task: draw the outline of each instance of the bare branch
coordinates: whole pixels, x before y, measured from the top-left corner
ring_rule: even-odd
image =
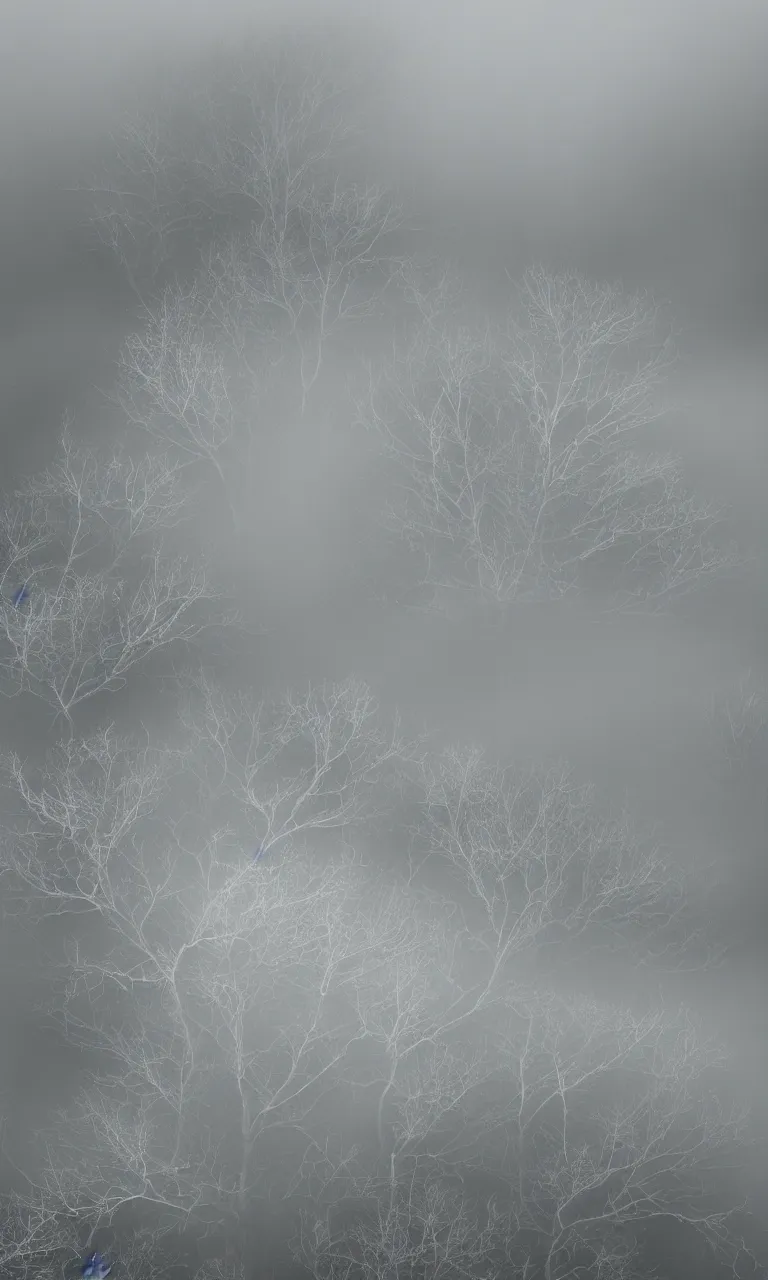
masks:
[[[387,517],[389,529],[408,542],[432,591],[462,587],[502,606],[528,598],[557,598],[576,589],[598,590],[612,608],[654,607],[741,562],[739,550],[726,539],[726,512],[689,492],[677,459],[650,451],[644,431],[664,414],[656,393],[672,360],[671,341],[656,339],[658,309],[647,297],[627,297],[610,285],[591,285],[578,275],[554,275],[535,267],[522,279],[520,307],[501,328],[486,322],[460,326],[447,310],[457,290],[440,279],[433,288],[404,284],[424,319],[385,369],[370,377],[366,395],[358,395],[358,420],[374,433],[390,463],[396,496]]]
[[[683,876],[664,857],[654,841],[635,828],[626,815],[608,819],[598,811],[593,790],[577,783],[566,766],[515,771],[486,764],[479,749],[447,748],[435,762],[426,758],[420,770],[425,824],[414,832],[415,840],[447,869],[450,879],[470,895],[461,905],[466,927],[478,951],[487,956],[488,972],[479,987],[481,1001],[491,997],[497,983],[533,954],[553,947],[573,957],[576,944],[630,952],[634,962],[677,967],[693,939],[680,927],[686,899]]]
[[[394,1203],[370,1193],[360,1197],[360,1217],[351,1227],[335,1223],[331,1213],[321,1218],[303,1214],[301,1232],[291,1246],[295,1257],[319,1280],[347,1280],[359,1276],[367,1280],[389,1280],[427,1274],[439,1280],[464,1280],[495,1275],[490,1258],[497,1226],[497,1213],[495,1203],[480,1211],[459,1190],[436,1180],[404,1188]],[[520,1272],[505,1272],[509,1275],[524,1275]]]
[[[391,1100],[393,1142],[387,1176],[360,1177],[340,1168],[338,1190],[332,1181],[320,1197],[328,1207],[304,1217],[296,1252],[317,1276],[419,1274],[410,1210],[430,1199],[430,1189],[448,1190],[457,1223],[467,1211],[482,1248],[472,1258],[483,1274],[586,1280],[596,1274],[616,1280],[642,1275],[638,1236],[644,1225],[664,1218],[698,1234],[717,1258],[731,1266],[745,1247],[733,1211],[717,1207],[716,1172],[746,1138],[747,1112],[721,1103],[715,1079],[726,1058],[721,1046],[705,1037],[689,1011],[638,1014],[587,1000],[566,1000],[521,986],[508,995],[506,1019],[497,1013],[490,1038],[472,1060],[433,1046],[420,1065],[405,1066]],[[499,1186],[486,1223],[473,1205],[454,1200],[456,1181],[472,1186],[472,1170]],[[465,1256],[457,1274],[476,1274]],[[438,1260],[452,1275],[450,1256],[438,1252]]]
[[[232,439],[235,427],[234,412],[229,396],[229,378],[222,355],[206,336],[205,321],[206,305],[197,288],[185,289],[178,287],[166,289],[143,331],[126,339],[119,357],[117,387],[114,397],[130,422],[152,435],[165,447],[171,447],[187,461],[205,461],[220,470],[219,456]]]
[[[247,863],[238,867],[225,847],[177,850],[167,859],[135,843],[132,877],[118,851],[100,856],[93,887],[73,879],[70,891],[99,912],[115,938],[112,950],[81,957],[79,947],[70,948],[64,1019],[69,1038],[98,1050],[108,1066],[61,1117],[51,1137],[37,1193],[48,1217],[87,1220],[95,1228],[111,1226],[130,1205],[154,1206],[164,1221],[216,1218],[222,1225],[239,1220],[258,1196],[271,1198],[292,1184],[296,1171],[277,1155],[292,1133],[302,1153],[323,1135],[322,1103],[348,1079],[350,1049],[367,1037],[356,1010],[355,990],[416,941],[405,898],[370,876],[352,857],[326,865],[294,855],[257,873]],[[66,885],[47,880],[41,889],[65,900]]]
[[[740,678],[738,688],[714,697],[712,703],[711,722],[719,740],[717,744],[734,772],[744,765],[747,758],[762,760],[765,752],[768,726],[768,689],[763,681],[755,677],[750,670]]]
[[[244,356],[246,370],[254,377],[253,352],[284,353],[286,341],[295,345],[298,353],[303,408],[320,375],[327,346],[338,330],[377,312],[381,297],[402,264],[387,242],[403,222],[401,212],[382,188],[344,186],[337,180],[329,190],[306,192],[284,220],[265,219],[214,244],[205,256],[201,279],[207,296],[211,298],[210,311],[233,350]]]
[[[179,260],[180,251],[207,239],[233,220],[258,223],[284,234],[291,217],[310,191],[327,182],[330,165],[340,159],[359,132],[347,103],[354,84],[354,61],[349,60],[342,74],[335,66],[339,50],[317,40],[283,40],[242,46],[236,55],[231,49],[204,61],[193,83],[171,84],[147,106],[143,103],[127,119],[113,142],[113,154],[107,171],[86,186],[98,202],[94,222],[101,239],[116,254],[141,301],[147,287],[150,294],[168,266]]]
[[[447,751],[435,759],[380,724],[371,692],[357,682],[329,685],[269,706],[229,697],[204,678],[189,683],[180,745],[161,749],[105,731],[58,748],[37,768],[10,753],[3,761],[7,828],[3,868],[27,899],[72,920],[64,948],[63,989],[55,1009],[69,1042],[91,1052],[86,1088],[41,1136],[40,1171],[14,1199],[2,1261],[11,1276],[45,1273],[73,1259],[85,1233],[121,1233],[129,1218],[219,1245],[220,1269],[198,1254],[200,1280],[236,1280],[248,1258],[244,1241],[258,1214],[302,1209],[294,1255],[319,1279],[422,1280],[425,1273],[456,1279],[636,1280],[643,1227],[664,1220],[696,1233],[716,1256],[732,1266],[744,1247],[734,1212],[723,1208],[720,1170],[749,1140],[747,1112],[728,1103],[721,1073],[727,1055],[686,1009],[625,1008],[548,990],[526,956],[550,943],[569,958],[576,940],[654,951],[654,935],[675,921],[682,886],[625,821],[600,818],[592,794],[563,770],[518,772],[487,766],[479,752]],[[314,833],[344,829],[362,818],[376,778],[400,761],[420,783],[422,819],[413,836],[464,888],[455,903],[432,885],[422,893],[417,873],[395,884],[350,853],[311,848]],[[148,1242],[132,1243],[138,1270],[150,1264]]]
[[[263,858],[276,843],[316,830],[338,830],[354,826],[369,809],[368,800],[388,768],[418,754],[417,744],[405,741],[396,718],[391,727],[383,726],[376,701],[367,686],[356,680],[324,685],[301,696],[289,694],[272,706],[222,692],[204,677],[192,679],[184,726],[195,746],[192,766],[202,787],[212,796],[226,797],[230,813],[233,800],[249,826],[254,847]]]
[[[75,707],[96,694],[121,688],[129,671],[155,650],[195,638],[211,621],[204,608],[217,598],[204,569],[163,555],[158,535],[180,523],[184,507],[177,468],[161,458],[145,458],[139,464],[122,455],[103,463],[88,450],[76,448],[65,429],[61,460],[21,488],[2,514],[3,565],[0,580],[0,668],[11,696],[28,692],[52,706],[70,725]]]

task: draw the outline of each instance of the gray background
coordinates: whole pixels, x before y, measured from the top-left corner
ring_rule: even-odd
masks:
[[[576,612],[555,634],[534,614],[501,642],[469,620],[450,628],[419,618],[381,625],[343,596],[350,552],[342,514],[351,491],[367,481],[363,462],[335,448],[332,431],[270,458],[274,504],[266,511],[263,543],[281,547],[273,560],[258,547],[243,549],[243,593],[268,591],[278,621],[250,669],[266,685],[359,670],[388,702],[405,704],[432,724],[506,754],[557,744],[611,791],[629,785],[638,808],[663,820],[686,858],[721,862],[727,882],[717,910],[734,952],[723,973],[699,982],[695,999],[733,1044],[742,1085],[767,1120],[768,1012],[766,773],[743,782],[744,795],[727,809],[709,792],[697,743],[711,697],[746,670],[767,677],[766,520],[768,339],[768,151],[768,7],[759,0],[655,0],[634,4],[536,0],[470,4],[402,0],[375,7],[353,6],[362,48],[377,69],[367,142],[371,169],[395,183],[422,226],[422,241],[455,257],[489,308],[503,302],[504,265],[516,276],[533,258],[660,291],[682,329],[681,360],[669,391],[680,410],[664,424],[697,484],[737,505],[740,520],[763,554],[753,572],[669,619],[627,623],[597,635]],[[81,430],[106,438],[120,430],[99,400],[122,336],[132,328],[132,304],[115,266],[91,248],[83,223],[86,203],[66,187],[109,147],[107,133],[142,77],[155,77],[167,56],[180,63],[251,21],[265,26],[276,19],[268,7],[229,3],[20,1],[5,8],[0,56],[0,381],[3,484],[49,460],[65,409],[73,412]],[[50,1103],[68,1097],[78,1060],[40,1037],[30,1005],[39,994],[18,938],[5,943],[1,997],[13,1032],[0,1040],[0,1084],[23,1130]],[[2,745],[19,738],[18,709],[2,706]],[[301,6],[282,4],[283,19],[304,22]]]

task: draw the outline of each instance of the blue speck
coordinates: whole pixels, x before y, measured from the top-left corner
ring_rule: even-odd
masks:
[[[105,1280],[112,1268],[107,1264],[99,1253],[93,1253],[86,1258],[81,1267],[81,1273],[85,1280]]]

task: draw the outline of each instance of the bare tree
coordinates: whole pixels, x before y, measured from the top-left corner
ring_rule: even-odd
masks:
[[[306,1213],[296,1251],[315,1276],[421,1276],[425,1264],[465,1275],[512,1275],[527,1279],[598,1275],[618,1280],[641,1275],[643,1228],[664,1218],[698,1234],[717,1258],[731,1265],[744,1249],[737,1213],[712,1206],[718,1204],[717,1170],[748,1144],[747,1113],[722,1101],[723,1048],[706,1037],[686,1009],[669,1014],[645,998],[646,1012],[552,993],[530,953],[553,947],[571,958],[574,939],[629,951],[635,961],[676,962],[675,948],[657,943],[679,919],[684,885],[652,847],[644,847],[625,823],[600,820],[591,791],[556,770],[522,777],[485,765],[479,753],[447,751],[441,760],[423,762],[426,825],[414,831],[416,852],[441,860],[468,892],[463,900],[440,904],[447,934],[432,941],[432,954],[405,954],[388,965],[386,982],[358,987],[357,1006],[380,1065],[370,1067],[376,1088],[378,1155],[369,1152],[316,1181],[314,1213]],[[424,1201],[430,1192],[454,1194],[459,1179],[462,1205],[435,1226],[429,1265],[421,1251]],[[492,1213],[485,1220],[466,1190],[475,1186]],[[421,882],[429,862],[413,859],[410,886]],[[477,1253],[463,1247],[472,1239],[484,1241]]]
[[[12,496],[0,516],[1,571],[0,578],[0,665],[7,697],[29,692],[55,709],[71,728],[74,710],[89,697],[122,688],[129,671],[150,654],[173,644],[190,641],[212,622],[209,605],[218,597],[203,568],[163,553],[162,535],[179,525],[186,506],[176,467],[165,459],[147,456],[137,463],[125,454],[103,461],[90,449],[77,447],[65,428],[60,459],[43,473],[34,476]]]
[[[523,1280],[560,1280],[598,1276],[618,1280],[643,1276],[644,1230],[661,1221],[676,1223],[683,1234],[697,1235],[716,1260],[732,1268],[742,1253],[755,1261],[739,1227],[740,1205],[725,1210],[718,1175],[749,1142],[747,1111],[723,1102],[721,1069],[726,1057],[686,1010],[639,1013],[583,999],[566,999],[518,983],[508,991],[505,1017],[498,1009],[483,1044],[448,1052],[445,1045],[403,1068],[390,1102],[392,1168],[387,1176],[341,1173],[342,1192],[331,1183],[327,1206],[303,1215],[301,1235],[294,1247],[314,1276],[332,1277],[356,1274],[416,1278],[426,1264],[450,1275],[516,1276]]]
[[[317,1280],[348,1280],[357,1276],[369,1280],[401,1280],[426,1274],[438,1280],[466,1280],[470,1277],[490,1277],[500,1274],[494,1262],[498,1223],[495,1203],[481,1210],[456,1188],[434,1178],[423,1185],[404,1184],[394,1205],[370,1189],[357,1196],[358,1218],[351,1224],[336,1220],[330,1211],[324,1219],[302,1214],[302,1231],[293,1243],[294,1255]]]
[[[373,313],[398,264],[390,238],[403,221],[400,209],[383,188],[342,178],[340,168],[359,131],[353,121],[355,76],[348,59],[342,74],[326,42],[290,42],[286,45],[266,45],[241,55],[225,54],[203,72],[200,81],[170,95],[153,110],[137,113],[115,140],[114,172],[93,191],[102,206],[95,219],[103,237],[118,255],[149,319],[150,332],[156,325],[151,301],[142,297],[144,275],[154,284],[164,259],[173,257],[174,239],[187,235],[190,223],[208,228],[194,255],[204,252],[200,279],[209,301],[208,318],[216,317],[222,339],[240,358],[251,398],[255,362],[261,387],[264,351],[285,353],[286,340],[296,346],[303,408],[320,375],[325,349],[335,331]],[[129,376],[137,358],[145,377],[146,353],[129,341],[122,360]],[[149,336],[150,364],[156,368],[157,335]]]
[[[284,361],[290,343],[296,346],[302,410],[321,373],[326,348],[338,330],[375,312],[381,292],[396,270],[396,260],[387,252],[386,239],[399,223],[399,215],[382,191],[342,186],[337,182],[328,194],[306,193],[288,227],[254,223],[246,233],[234,233],[209,247],[193,284],[167,286],[157,304],[145,309],[142,329],[126,338],[119,355],[116,386],[107,398],[118,405],[129,421],[171,452],[181,464],[203,463],[215,470],[235,521],[237,503],[253,500],[248,483],[271,370]]]
[[[328,345],[338,331],[378,312],[384,291],[400,269],[402,260],[393,252],[391,236],[403,223],[402,213],[382,187],[345,185],[338,178],[327,192],[317,189],[304,194],[288,219],[255,221],[246,233],[237,233],[207,251],[202,275],[215,306],[221,329],[234,350],[259,349],[267,338],[268,350],[285,352],[286,344],[293,344],[297,350],[302,412],[306,410],[308,396],[319,379]]]
[[[423,816],[412,828],[412,860],[422,881],[430,866],[437,867],[438,882],[458,910],[477,957],[485,957],[485,968],[475,990],[481,1006],[513,972],[544,960],[551,953],[570,962],[592,951],[631,957],[631,965],[663,969],[685,967],[695,942],[686,912],[686,877],[659,843],[654,830],[643,831],[626,813],[605,814],[592,787],[579,782],[569,766],[562,764],[507,768],[488,762],[480,749],[448,747],[437,757],[425,756],[417,773],[416,795]],[[715,950],[698,960],[716,963]]]
[[[287,695],[271,705],[226,694],[204,676],[186,675],[176,741],[161,745],[117,733],[112,725],[83,739],[64,741],[35,766],[12,751],[0,755],[0,777],[8,798],[3,863],[23,901],[36,910],[105,912],[110,921],[118,885],[143,904],[127,913],[148,920],[144,911],[160,907],[167,890],[149,891],[156,878],[160,886],[189,843],[191,858],[203,831],[210,829],[218,848],[226,845],[246,879],[273,864],[278,853],[327,830],[342,836],[370,813],[376,782],[391,764],[419,751],[400,735],[397,722],[386,728],[368,687],[353,681],[308,690],[303,696]],[[140,873],[141,841],[150,842],[152,869]],[[167,858],[153,852],[157,842],[169,848]],[[138,945],[141,936],[131,925],[127,938]]]
[[[295,1179],[291,1158],[324,1141],[323,1103],[347,1079],[349,1047],[369,1039],[354,998],[360,983],[370,984],[399,956],[426,944],[407,895],[364,868],[344,844],[341,858],[315,857],[306,847],[313,831],[347,828],[361,817],[377,773],[401,747],[398,734],[381,731],[370,694],[360,685],[328,686],[269,708],[228,701],[202,679],[197,703],[188,702],[181,745],[158,747],[103,730],[82,741],[65,741],[36,768],[11,752],[2,761],[8,820],[1,851],[7,901],[41,919],[52,915],[69,921],[58,1015],[69,1040],[96,1055],[92,1088],[63,1115],[42,1156],[42,1173],[30,1182],[23,1238],[14,1257],[50,1249],[51,1224],[60,1219],[86,1225],[91,1233],[119,1221],[129,1206],[143,1204],[201,1228],[239,1231],[253,1198],[276,1196]],[[219,823],[220,801],[231,820]]]
[[[182,79],[167,67],[160,93],[155,91],[129,114],[112,140],[112,153],[104,171],[85,188],[98,200],[94,220],[102,241],[115,252],[139,298],[154,286],[164,268],[177,259],[180,244],[200,242],[195,233],[219,226],[228,213],[246,211],[247,219],[288,216],[298,200],[343,151],[356,134],[351,115],[344,109],[350,66],[346,66],[343,81],[327,46],[298,37],[285,41],[248,41],[237,51],[223,48],[184,68]]]
[[[429,846],[467,877],[482,911],[473,916],[418,890],[419,867],[402,884],[388,882],[350,853],[318,856],[295,840],[359,816],[361,796],[350,782],[388,759],[368,724],[369,704],[358,689],[288,700],[279,710],[227,721],[209,686],[201,686],[209,737],[192,714],[182,748],[151,749],[107,732],[60,747],[37,773],[12,755],[4,765],[12,797],[4,851],[6,874],[45,912],[86,916],[69,934],[59,1015],[70,1039],[92,1054],[91,1085],[60,1116],[16,1205],[17,1222],[8,1263],[46,1262],[57,1222],[77,1228],[78,1240],[121,1231],[130,1209],[230,1248],[222,1260],[235,1276],[254,1245],[248,1227],[284,1205],[305,1210],[298,1250],[314,1275],[420,1276],[432,1265],[444,1276],[585,1277],[630,1277],[642,1226],[663,1217],[697,1232],[721,1257],[734,1259],[741,1246],[731,1216],[711,1207],[709,1184],[719,1158],[743,1142],[745,1117],[721,1103],[714,1075],[723,1052],[703,1039],[690,1015],[628,1010],[551,994],[515,966],[560,912],[569,928],[600,933],[610,899],[624,930],[632,912],[663,901],[661,869],[650,861],[632,877],[622,849],[611,861],[583,814],[584,798],[551,784],[509,793],[501,775],[459,767],[453,755],[426,772]],[[252,808],[270,855],[254,857],[240,830],[220,824],[216,806],[222,795]],[[492,1177],[495,1198],[484,1215],[472,1180]],[[346,1122],[353,1098],[371,1118],[370,1130]],[[566,873],[580,858],[584,876],[573,882]]]
[[[191,766],[202,792],[209,796],[211,804],[224,802],[228,815],[237,812],[245,824],[254,852],[263,858],[277,844],[321,831],[346,831],[371,814],[370,803],[381,780],[398,768],[420,757],[422,747],[402,734],[397,716],[390,725],[385,724],[371,690],[363,682],[353,679],[308,689],[304,694],[289,693],[270,705],[247,696],[227,694],[203,675],[182,680],[186,700],[181,719],[190,743],[194,743]]]
[[[109,396],[120,406],[128,421],[179,455],[182,463],[204,462],[214,468],[227,489],[221,458],[231,443],[236,430],[236,416],[229,392],[230,376],[221,352],[207,334],[205,324],[207,305],[198,288],[167,287],[142,331],[127,338],[119,355],[117,389]]]
[[[295,855],[280,866],[236,868],[214,847],[173,858],[167,857],[149,885],[149,856],[137,870],[135,893],[125,883],[108,914],[122,928],[114,950],[105,957],[70,956],[65,1016],[68,1035],[97,1051],[104,1066],[77,1102],[63,1113],[49,1141],[41,1173],[32,1182],[31,1213],[84,1222],[93,1231],[117,1226],[128,1207],[139,1205],[195,1229],[215,1228],[221,1241],[232,1235],[246,1248],[257,1205],[279,1201],[292,1187],[295,1162],[324,1139],[324,1112],[345,1080],[351,1049],[365,1035],[354,1015],[354,984],[384,957],[414,944],[414,930],[398,896],[379,891],[350,863],[313,865]],[[163,929],[163,915],[176,927]]]
[[[110,727],[79,740],[68,740],[49,752],[37,768],[12,751],[0,757],[8,820],[2,846],[6,886],[16,904],[36,913],[110,913],[117,884],[127,885],[138,874],[132,862],[142,830],[146,834],[167,810],[171,782],[182,761],[178,752],[123,736]]]
[[[510,1209],[520,1241],[526,1240],[522,1264],[537,1256],[545,1280],[560,1276],[623,1275],[642,1225],[665,1218],[700,1236],[719,1259],[732,1266],[744,1246],[739,1230],[737,1211],[717,1209],[717,1169],[723,1170],[735,1149],[748,1143],[746,1111],[724,1104],[719,1069],[727,1059],[723,1047],[706,1036],[697,1020],[687,1011],[638,1013],[584,999],[543,998],[539,991],[531,998],[514,994],[509,1002],[510,1020],[503,1038],[511,1088],[502,1098],[483,1148],[483,1163],[493,1163],[493,1145],[509,1171]]]
[[[660,309],[647,296],[626,296],[615,286],[590,283],[577,274],[554,275],[537,266],[524,274],[518,301],[502,324],[485,320],[461,324],[450,308],[456,281],[404,276],[404,286],[421,319],[385,369],[370,371],[365,395],[358,394],[358,420],[375,434],[391,464],[394,497],[388,513],[388,528],[408,543],[432,596],[458,588],[498,607],[529,598],[557,598],[579,588],[599,589],[615,607],[655,607],[740,562],[738,552],[728,540],[724,511],[689,491],[678,459],[654,451],[645,429],[664,415],[656,393],[673,357],[670,339],[657,336]]]
[[[32,1200],[28,1195],[12,1192],[3,1197],[3,1227],[0,1233],[0,1260],[5,1274],[19,1280],[40,1276],[47,1280],[57,1280],[63,1273],[65,1267],[80,1256],[81,1235],[78,1221],[64,1222],[46,1206]]]

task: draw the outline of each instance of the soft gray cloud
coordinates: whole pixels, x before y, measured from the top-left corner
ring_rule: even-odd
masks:
[[[4,478],[48,461],[64,410],[73,409],[81,432],[109,441],[120,429],[96,388],[109,386],[120,339],[135,321],[118,273],[86,250],[83,198],[65,189],[109,148],[108,132],[139,87],[159,81],[169,65],[182,72],[220,40],[235,44],[244,29],[342,19],[370,69],[365,164],[398,186],[424,246],[455,257],[482,306],[502,307],[510,294],[504,266],[515,276],[534,258],[659,292],[680,324],[682,361],[669,386],[670,413],[659,435],[681,449],[690,478],[735,506],[743,527],[765,549],[767,258],[765,254],[768,12],[765,0],[645,0],[644,4],[564,0],[326,0],[14,0],[4,8],[0,60],[0,384]],[[768,590],[763,569],[711,597],[687,618],[597,627],[575,608],[534,614],[493,635],[479,621],[392,617],[349,599],[352,576],[365,562],[372,461],[326,421],[266,433],[251,522],[234,564],[254,630],[268,605],[270,628],[251,647],[241,677],[268,688],[357,674],[370,679],[381,698],[455,737],[474,739],[500,755],[559,749],[614,789],[634,781],[638,803],[669,823],[689,857],[731,868],[735,886],[729,926],[740,943],[747,906],[758,919],[766,883],[764,830],[716,830],[710,818],[718,802],[703,783],[698,734],[710,698],[747,665],[764,672]],[[768,1038],[759,998],[765,968],[753,922],[749,954],[702,987],[699,998],[743,1048],[748,1088],[760,1095]],[[20,713],[16,705],[5,713],[4,732],[12,738]],[[44,1102],[56,1092],[48,1080],[39,1086]],[[4,1069],[16,1089],[16,1061]]]

